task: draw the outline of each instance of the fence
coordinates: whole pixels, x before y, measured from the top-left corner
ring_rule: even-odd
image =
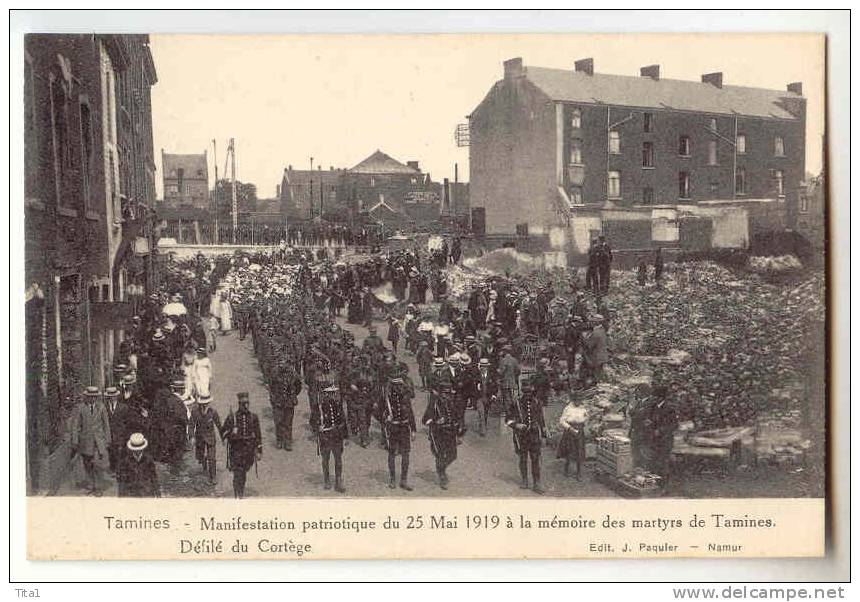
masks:
[[[215,244],[257,245],[264,246],[277,245],[284,241],[291,246],[314,246],[337,247],[371,245],[379,242],[379,233],[373,231],[361,230],[355,232],[344,226],[321,226],[317,225],[302,227],[268,224],[240,224],[234,229],[232,224],[220,224],[216,227],[214,223],[181,220],[168,222],[161,230],[160,237],[174,239],[180,244],[210,245]]]

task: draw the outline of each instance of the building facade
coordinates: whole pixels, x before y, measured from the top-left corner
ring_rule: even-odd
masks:
[[[581,210],[591,213],[596,206],[615,209],[694,204],[705,200],[774,198],[783,205],[787,225],[793,225],[804,171],[806,103],[799,83],[788,84],[786,92],[724,85],[722,73],[703,74],[701,82],[660,79],[659,65],[644,67],[638,77],[596,74],[592,59],[577,60],[573,71],[524,66],[519,57],[504,62],[504,74],[469,117],[470,147],[470,201],[473,208],[480,208],[488,233],[508,233],[533,227],[565,227]]]
[[[299,170],[290,165],[283,172],[282,179],[277,191],[280,202],[280,212],[289,220],[306,220],[321,216],[324,212],[337,206],[337,197],[340,178],[344,170],[330,166],[328,170],[323,170],[321,165],[315,170]]]
[[[65,416],[85,385],[104,386],[110,379],[114,343],[121,333],[109,316],[122,313],[127,307],[131,271],[147,264],[151,214],[147,205],[153,200],[154,190],[149,89],[157,81],[146,35],[29,34],[25,39],[25,197],[26,381],[28,448],[28,482],[31,492],[51,486],[40,478],[51,463],[44,461],[63,449]],[[138,97],[137,105],[125,100]]]
[[[191,207],[201,209],[209,209],[211,204],[208,181],[208,160],[207,151],[201,154],[176,154],[166,153],[161,149],[164,202],[165,208]]]

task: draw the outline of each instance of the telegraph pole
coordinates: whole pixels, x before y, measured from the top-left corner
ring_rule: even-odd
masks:
[[[229,150],[231,157],[231,168],[232,190],[232,240],[233,244],[236,244],[236,232],[238,224],[238,208],[236,183],[235,162],[235,150],[234,139],[231,137],[230,142]]]
[[[218,219],[218,199],[217,195],[218,187],[217,151],[216,141],[214,138],[212,141],[213,147],[213,158],[215,177],[215,185],[213,191],[214,217],[214,223],[213,244],[219,244]]]

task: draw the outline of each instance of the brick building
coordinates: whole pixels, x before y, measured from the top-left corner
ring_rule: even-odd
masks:
[[[25,39],[25,80],[24,84],[25,130],[25,306],[28,484],[31,491],[52,486],[39,475],[51,476],[63,468],[65,415],[85,384],[104,386],[110,379],[114,345],[121,334],[117,327],[129,306],[130,292],[138,293],[135,281],[150,285],[151,206],[155,191],[149,91],[157,79],[146,35],[29,34]]]
[[[661,79],[658,65],[643,67],[639,77],[595,73],[592,59],[577,61],[573,70],[524,67],[521,57],[504,62],[504,75],[469,116],[470,146],[470,201],[491,234],[569,226],[578,214],[593,215],[596,208],[618,209],[686,205],[717,199],[774,199],[781,205],[787,226],[793,225],[805,166],[805,104],[800,83],[788,84],[786,92],[724,85],[722,73],[703,74],[701,82]]]
[[[209,210],[211,203],[208,182],[208,160],[206,151],[202,154],[176,154],[166,153],[161,149],[164,200],[164,208],[191,207]]]
[[[277,195],[280,200],[280,211],[289,220],[306,220],[320,215],[328,209],[336,206],[338,186],[343,169],[331,167],[325,171],[320,165],[316,170],[298,170],[289,165],[284,171],[281,182],[277,190]]]

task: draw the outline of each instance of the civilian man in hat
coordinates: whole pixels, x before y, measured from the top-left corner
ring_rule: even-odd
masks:
[[[170,465],[172,471],[176,472],[180,467],[186,448],[188,425],[190,416],[185,401],[185,381],[181,378],[176,378],[171,381],[170,387],[171,395],[164,399],[164,405],[162,409],[162,460]]]
[[[542,404],[535,394],[533,385],[527,381],[522,388],[522,396],[512,399],[508,405],[506,415],[506,423],[512,430],[515,450],[519,458],[519,468],[522,481],[520,489],[528,489],[528,467],[530,459],[533,484],[532,490],[538,494],[544,493],[540,483],[541,475],[540,466],[542,438],[546,439],[546,428]]]
[[[222,425],[220,417],[215,409],[211,407],[211,396],[200,396],[192,411],[191,421],[193,434],[195,441],[195,454],[198,461],[207,473],[210,483],[214,485],[216,462],[216,435],[222,431]]]
[[[342,479],[342,459],[344,444],[344,440],[347,436],[347,426],[342,397],[337,386],[329,386],[321,392],[318,405],[312,408],[311,419],[311,426],[317,437],[318,445],[318,452],[321,458],[325,489],[331,489],[332,485],[330,479],[330,457],[334,455],[335,481],[334,490],[342,494],[346,492]]]
[[[115,473],[117,469],[119,460],[123,452],[123,442],[127,440],[129,416],[130,409],[126,403],[120,401],[120,392],[118,388],[113,386],[105,388],[104,395],[104,404],[108,419],[111,437],[111,442],[108,448],[109,467],[111,471]]]
[[[590,334],[587,334],[583,344],[583,359],[582,368],[583,376],[582,380],[589,386],[596,384],[602,379],[603,373],[603,367],[608,360],[607,343],[607,336],[603,323],[605,318],[600,314],[594,314],[591,319],[592,328]]]
[[[395,489],[396,469],[395,463],[397,454],[401,454],[401,471],[399,487],[409,492],[413,489],[408,483],[409,458],[411,449],[411,443],[417,430],[416,423],[411,403],[414,393],[402,377],[396,377],[391,380],[387,388],[385,403],[382,409],[384,433],[388,452],[389,488]]]
[[[126,444],[123,456],[120,461],[117,475],[118,497],[160,497],[160,490],[154,461],[147,451],[148,441],[142,433],[136,432],[131,434]]]
[[[432,369],[433,361],[433,355],[428,345],[427,341],[422,340],[418,344],[418,349],[416,353],[416,361],[418,365],[419,375],[421,380],[422,388],[426,389],[428,387],[428,383]]]
[[[111,438],[109,419],[104,405],[101,401],[101,392],[97,387],[87,386],[83,395],[83,403],[77,405],[73,410],[70,423],[71,447],[73,454],[80,453],[89,484],[88,495],[100,496],[101,492],[97,484],[97,477],[98,467],[96,462],[108,455]]]
[[[519,382],[521,370],[519,363],[513,355],[513,347],[509,344],[502,345],[502,356],[498,363],[498,372],[502,403],[506,409],[519,394]]]
[[[231,412],[225,420],[223,426],[220,430],[222,439],[228,441],[229,466],[233,474],[234,498],[244,498],[247,472],[262,455],[262,442],[261,431],[258,416],[249,410],[249,393],[240,391],[237,395],[239,408],[235,413]]]
[[[475,400],[477,415],[476,419],[477,425],[477,430],[480,436],[485,436],[487,431],[488,417],[488,411],[493,405],[493,401],[497,393],[497,387],[494,376],[491,371],[490,361],[486,358],[481,358],[478,363],[478,372],[476,384],[476,395]],[[497,419],[494,427],[497,434],[498,432],[498,421]]]
[[[288,360],[277,363],[269,382],[270,402],[272,407],[276,438],[276,445],[279,449],[292,450],[292,439],[294,411],[298,401],[298,396],[302,389],[302,381],[298,373],[293,366],[292,362]]]

